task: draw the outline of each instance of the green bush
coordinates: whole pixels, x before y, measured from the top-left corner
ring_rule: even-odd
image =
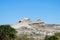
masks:
[[[58,37],[54,35],[50,36],[46,36],[44,40],[58,40]]]
[[[12,29],[10,25],[0,25],[0,40],[15,40],[16,32],[16,31],[13,27]]]

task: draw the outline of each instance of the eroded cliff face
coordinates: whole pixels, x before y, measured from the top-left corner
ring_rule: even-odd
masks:
[[[32,21],[28,18],[24,18],[24,19],[19,21],[17,24],[11,26],[16,29],[18,33],[17,34],[19,35],[24,34],[36,36],[34,35],[38,36],[42,36],[41,35],[43,36],[48,35],[54,35],[55,32],[60,32],[60,25],[50,24],[46,24],[41,20],[40,19],[36,21],[32,22],[34,21]]]

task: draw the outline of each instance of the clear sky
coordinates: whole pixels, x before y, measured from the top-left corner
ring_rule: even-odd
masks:
[[[14,24],[18,23],[19,19],[20,21],[21,19],[26,17],[32,19],[30,20],[36,21],[37,19],[41,19],[47,24],[60,24],[60,0],[0,0],[0,25],[3,24]]]

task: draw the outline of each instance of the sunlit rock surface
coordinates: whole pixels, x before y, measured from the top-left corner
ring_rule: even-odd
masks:
[[[55,32],[60,32],[60,24],[45,24],[44,21],[43,21],[39,19],[36,21],[32,21],[28,18],[25,18],[21,20],[17,23],[18,24],[12,25],[11,26],[16,29],[18,33],[17,34],[17,35],[21,35],[26,34],[30,36],[37,37],[41,37],[39,36],[45,37],[46,35],[50,35],[48,36],[54,35]]]

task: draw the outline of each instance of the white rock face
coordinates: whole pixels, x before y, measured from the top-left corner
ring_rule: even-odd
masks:
[[[22,21],[14,25],[11,26],[19,32],[17,33],[18,35],[22,34],[35,35],[37,36],[40,35],[38,36],[45,35],[43,36],[48,35],[52,35],[57,31],[59,31],[60,33],[60,30],[56,30],[55,26],[54,28],[53,25],[46,25],[42,20],[38,20],[34,22],[32,22],[29,18],[25,18],[21,20]]]

